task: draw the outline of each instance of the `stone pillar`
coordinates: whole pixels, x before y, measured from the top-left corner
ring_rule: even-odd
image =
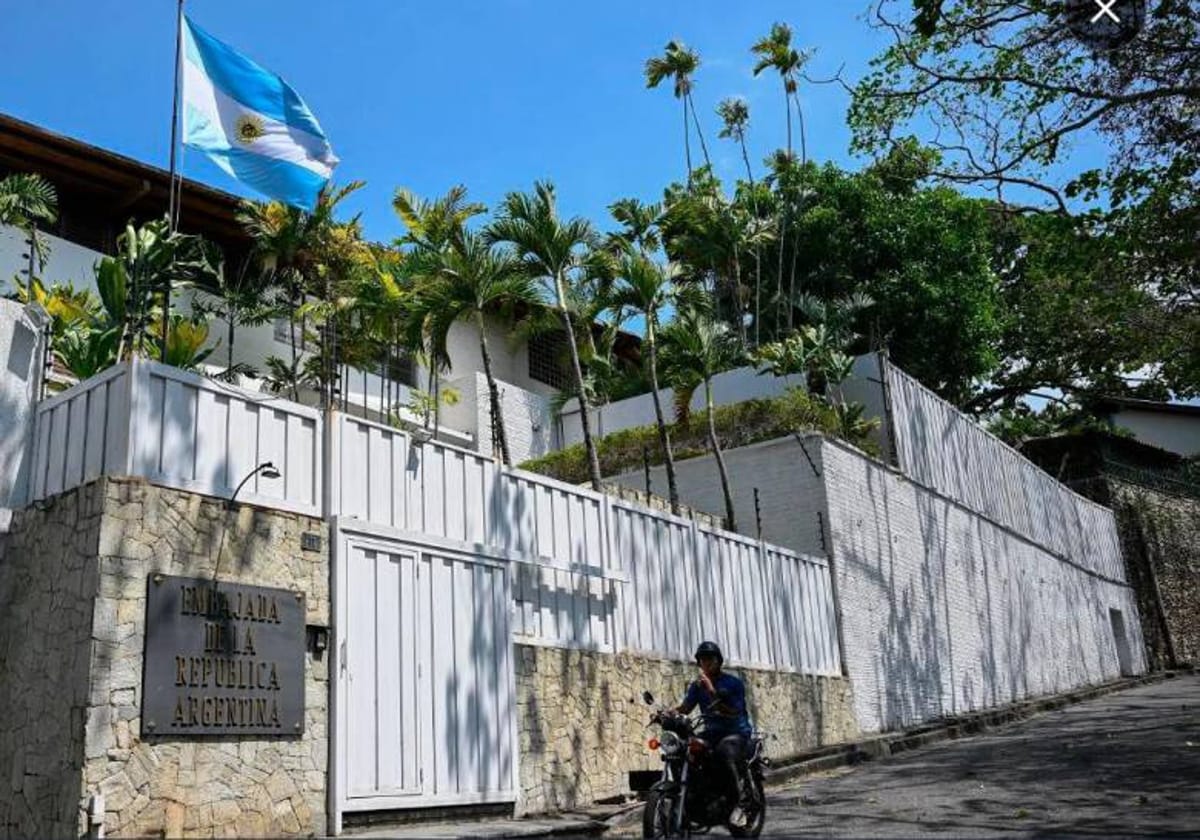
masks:
[[[147,580],[154,573],[286,589],[305,593],[306,625],[328,628],[330,618],[328,540],[322,520],[244,505],[229,509],[223,500],[149,485],[141,480],[102,479],[16,514],[11,534],[0,538],[0,701],[13,713],[0,721],[0,836],[63,836],[87,834],[89,802],[94,794],[103,794],[107,836],[308,836],[325,833],[329,693],[326,654],[304,653],[305,732],[289,736],[155,736],[143,732],[141,716]],[[320,550],[302,550],[301,534],[320,534]]]

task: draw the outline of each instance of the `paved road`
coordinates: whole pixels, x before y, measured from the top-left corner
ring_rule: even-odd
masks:
[[[888,759],[809,778],[769,794],[769,811],[764,837],[901,838],[1014,837],[1027,838],[1094,837],[1200,837],[1200,676],[1188,675],[1074,705],[987,734],[926,747]],[[627,823],[607,836],[637,836],[641,827]]]
[[[992,733],[928,747],[884,761],[805,780],[775,793],[764,836],[857,837],[970,837],[1155,836],[1200,837],[1200,676],[1189,675],[1115,694],[1048,713]]]

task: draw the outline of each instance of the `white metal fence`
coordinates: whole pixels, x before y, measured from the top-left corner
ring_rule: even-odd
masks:
[[[1096,573],[1121,581],[1125,577],[1111,511],[1075,493],[895,366],[888,364],[886,374],[893,437],[900,469],[912,478]]]
[[[739,664],[816,674],[840,674],[828,567],[824,561],[694,523],[538,475],[504,469],[477,454],[435,442],[415,444],[408,434],[367,421],[342,415],[335,436],[337,475],[332,486],[334,513],[346,519],[357,519],[480,556],[513,561],[514,638],[527,643],[610,651],[627,648],[665,657],[688,659],[699,638],[716,638],[729,647],[729,659]]]
[[[270,460],[281,473],[281,478],[251,477],[237,497],[242,500],[316,516],[321,515],[320,417],[317,411],[282,399],[229,386],[158,363],[139,360],[111,368],[41,403],[37,408],[32,499],[37,500],[83,484],[103,474],[141,476],[162,485],[226,498],[257,465]]]
[[[611,651],[628,649],[686,660],[699,638],[715,638],[727,646],[733,663],[809,673],[839,673],[828,569],[823,561],[693,523],[542,476],[504,468],[479,454],[434,441],[418,443],[407,432],[338,414],[332,436],[328,494],[323,495],[323,418],[316,410],[140,359],[113,367],[38,406],[32,496],[39,500],[107,474],[140,476],[165,486],[226,498],[258,464],[271,460],[283,475],[275,480],[255,475],[237,495],[242,500],[302,513],[370,524],[393,536],[512,565],[513,638],[528,643]]]

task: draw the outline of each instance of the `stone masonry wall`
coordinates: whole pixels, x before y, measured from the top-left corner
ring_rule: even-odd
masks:
[[[1169,634],[1176,664],[1200,663],[1200,499],[1194,498],[1107,477],[1104,481],[1117,516],[1130,580],[1137,588],[1148,657],[1156,668],[1171,667],[1164,629]],[[1155,581],[1161,597],[1161,614],[1156,600]]]
[[[87,832],[87,808],[92,794],[103,794],[107,836],[271,836],[324,834],[325,828],[328,684],[325,659],[305,654],[305,732],[293,737],[217,736],[190,739],[144,736],[140,719],[147,580],[150,573],[199,577],[304,591],[308,625],[329,626],[327,533],[321,520],[247,506],[227,510],[223,501],[126,479],[102,479],[15,515],[11,534],[0,538],[0,698],[11,713],[0,718],[0,824],[0,836],[76,836]],[[321,551],[301,551],[301,533],[321,533]]]
[[[648,689],[659,703],[675,705],[696,675],[695,665],[638,656],[518,645],[514,655],[520,754],[518,810],[522,813],[564,810],[628,792],[628,771],[660,769],[661,761],[645,744],[655,731],[647,726],[651,711],[641,696]],[[755,724],[768,732],[767,755],[782,758],[814,746],[851,740],[858,735],[849,683],[842,679],[742,669],[732,669],[747,682],[748,703]]]
[[[202,577],[306,592],[306,624],[329,626],[329,572],[326,529],[322,520],[244,505],[227,511],[224,501],[129,480],[108,480],[98,549],[100,585],[96,603],[92,686],[86,736],[84,796],[98,790],[104,794],[108,816],[105,829],[111,838],[166,832],[166,836],[269,836],[323,834],[325,830],[328,682],[326,658],[305,657],[305,731],[301,737],[224,736],[201,739],[143,738],[140,718],[142,663],[147,578],[150,573]],[[301,551],[301,533],[321,533],[321,551]]]
[[[821,447],[821,468],[828,496],[832,557],[842,617],[845,661],[854,688],[857,717],[864,731],[886,730],[1114,679],[1121,675],[1110,610],[1122,612],[1133,674],[1146,671],[1136,600],[1131,586],[1082,569],[838,442],[826,440]]]
[[[95,483],[41,505],[15,512],[8,534],[0,534],[0,710],[0,825],[0,837],[66,837],[76,835],[83,762],[89,667],[92,658],[93,601],[99,585],[95,557],[105,500],[104,483]]]

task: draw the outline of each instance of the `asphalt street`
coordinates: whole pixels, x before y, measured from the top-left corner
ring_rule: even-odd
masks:
[[[1155,836],[1200,837],[1200,675],[1187,675],[1056,710],[994,732],[928,747],[886,760],[807,779],[774,793],[764,836],[850,837],[1036,837]]]
[[[769,812],[763,837],[900,838],[1009,837],[1018,838],[1099,837],[1200,837],[1200,675],[1186,675],[1066,707],[984,734],[918,749],[887,759],[810,777],[769,793]],[[628,823],[608,835],[637,836],[641,826]]]

